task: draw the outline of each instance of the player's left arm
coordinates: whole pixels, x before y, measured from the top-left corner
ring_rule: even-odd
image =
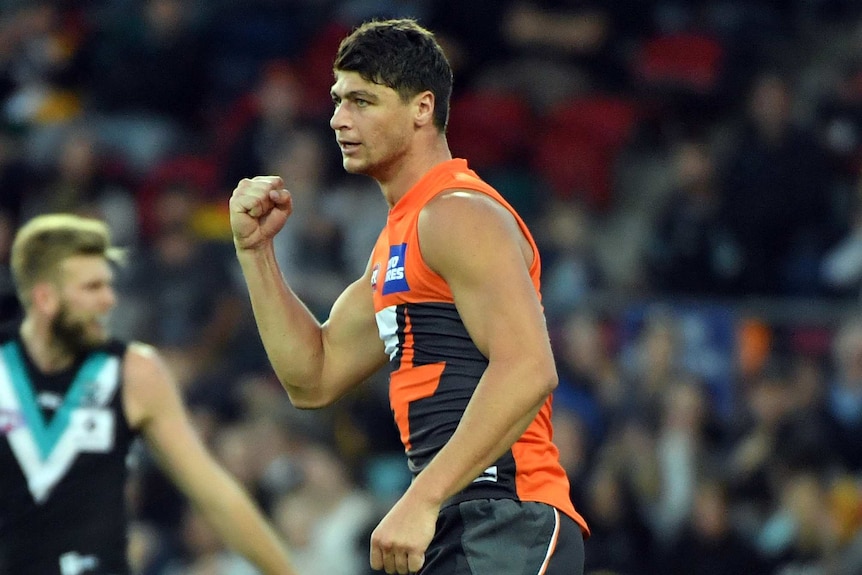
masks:
[[[131,426],[140,431],[160,466],[230,548],[244,556],[267,575],[294,575],[286,549],[262,513],[242,486],[220,466],[200,439],[189,418],[173,377],[154,348],[141,344],[132,344],[126,354],[124,370],[124,398],[126,414]]]
[[[452,438],[414,482],[416,490],[440,503],[459,492],[509,449],[525,431],[557,384],[557,374],[543,309],[529,274],[533,253],[514,217],[499,203],[481,193],[454,191],[439,196],[427,205],[419,220],[420,249],[427,264],[445,279],[453,294],[457,309],[472,339],[489,363]]]
[[[529,273],[534,253],[513,216],[495,200],[479,192],[451,191],[436,197],[424,207],[419,220],[419,243],[423,258],[429,266],[446,280],[453,294],[456,307],[472,339],[489,363],[452,437],[414,481],[372,536],[371,561],[373,567],[400,573],[414,572],[424,561],[424,552],[434,532],[434,520],[443,501],[462,490],[511,447],[525,431],[557,384],[557,375],[543,310]]]

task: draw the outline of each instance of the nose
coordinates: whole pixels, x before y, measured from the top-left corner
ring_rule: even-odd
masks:
[[[335,106],[333,113],[330,119],[330,126],[333,130],[337,131],[343,128],[347,127],[346,112],[343,111],[343,108],[340,104]]]

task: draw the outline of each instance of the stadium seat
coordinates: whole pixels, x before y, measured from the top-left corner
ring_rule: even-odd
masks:
[[[627,99],[610,95],[590,95],[570,100],[552,109],[543,115],[532,157],[532,167],[556,196],[565,199],[578,198],[594,210],[602,211],[611,207],[613,196],[614,165],[618,154],[634,135],[639,117],[639,109],[635,103]]]
[[[687,32],[681,33],[659,35],[649,39],[640,47],[635,56],[633,74],[636,81],[656,89],[680,90],[707,95],[717,89],[720,81],[724,52],[723,46],[717,39],[703,34]]]
[[[452,101],[450,112],[450,121],[447,136],[453,155],[466,158],[474,169],[481,170],[505,167],[509,165],[523,163],[523,156],[528,136],[534,128],[534,118],[528,103],[519,95],[491,90],[475,90],[463,94]]]

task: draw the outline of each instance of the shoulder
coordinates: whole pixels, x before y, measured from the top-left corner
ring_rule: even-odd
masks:
[[[419,215],[418,222],[419,243],[423,257],[431,269],[441,274],[467,260],[489,260],[492,256],[506,254],[508,246],[519,246],[524,240],[524,235],[513,213],[493,197],[476,190],[450,189],[437,195],[424,206]]]
[[[443,220],[452,224],[467,223],[473,228],[482,226],[486,218],[508,220],[514,221],[512,215],[504,205],[489,194],[477,190],[454,188],[445,190],[437,194],[424,205],[420,212],[420,220]]]
[[[147,420],[158,414],[159,410],[172,403],[171,399],[175,396],[177,392],[175,384],[165,363],[155,347],[141,342],[130,342],[126,348],[124,358],[123,378],[127,417],[132,427],[138,427]]]
[[[466,189],[449,189],[438,194],[428,201],[421,210],[418,217],[419,231],[424,240],[458,241],[496,233],[521,235],[519,225],[513,213],[497,199],[481,191]]]
[[[150,367],[161,363],[161,359],[156,348],[148,344],[136,341],[132,341],[125,345],[125,358],[128,366],[129,364],[134,369],[145,367]]]

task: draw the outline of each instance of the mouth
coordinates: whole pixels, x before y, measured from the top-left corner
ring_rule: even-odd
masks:
[[[338,141],[338,144],[343,154],[348,155],[352,153],[359,148],[360,144],[356,142],[346,141]]]

